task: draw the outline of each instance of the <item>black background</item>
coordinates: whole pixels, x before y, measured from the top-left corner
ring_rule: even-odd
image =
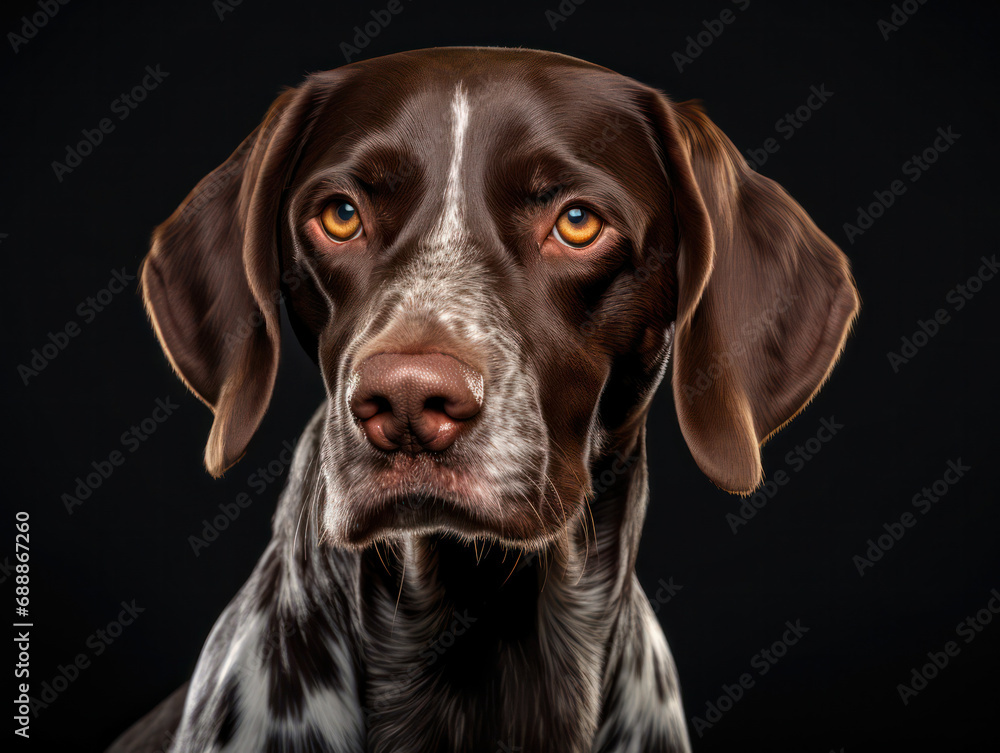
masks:
[[[995,497],[999,278],[989,282],[958,312],[947,297],[997,251],[995,7],[929,0],[885,40],[877,22],[894,13],[890,2],[773,4],[754,0],[744,10],[724,0],[660,4],[588,0],[551,28],[551,2],[521,8],[503,2],[447,5],[413,0],[360,53],[365,58],[426,46],[479,44],[551,49],[587,59],[663,89],[676,99],[697,98],[744,153],[775,137],[781,148],[758,169],[784,185],[851,258],[864,307],[841,362],[819,397],[764,449],[765,472],[788,471],[791,480],[734,536],[726,518],[742,501],[717,490],[696,468],[680,436],[669,391],[661,391],[650,418],[651,499],[638,572],[650,595],[671,578],[683,587],[658,613],[678,661],[688,722],[747,671],[756,684],[701,737],[692,729],[694,750],[959,750],[996,734],[999,616],[965,645],[955,627],[986,606],[999,580]],[[12,748],[97,750],[189,676],[212,622],[249,573],[269,537],[269,520],[281,483],[255,494],[247,478],[297,436],[324,394],[318,375],[294,339],[287,335],[277,393],[247,457],[220,481],[211,480],[200,465],[211,414],[171,375],[132,284],[87,324],[76,306],[105,287],[115,268],[135,275],[153,227],[254,128],[280,88],[345,62],[341,48],[386,2],[243,2],[220,18],[212,2],[77,2],[67,4],[17,52],[3,42],[0,240],[4,268],[5,538],[0,551],[13,564],[13,512],[31,512],[32,695],[82,652],[92,663],[32,721],[30,745],[15,737]],[[181,407],[69,516],[60,497],[121,444],[120,436],[168,396]],[[909,509],[918,523],[861,578],[851,559]],[[243,490],[255,501],[196,558],[187,539]],[[962,651],[905,707],[896,688],[951,639]],[[886,356],[941,307],[952,319],[896,374]],[[16,369],[71,320],[83,331],[26,386]],[[107,116],[116,128],[60,183],[50,165]],[[785,620],[799,621],[810,630],[769,673],[759,676],[752,657],[782,636]],[[910,502],[957,458],[972,469],[924,516]],[[843,227],[898,178],[908,189],[851,244]],[[142,80],[147,64],[170,74],[124,121],[110,103]],[[672,57],[728,7],[736,19],[680,72]],[[902,166],[950,126],[961,137],[914,183]],[[832,416],[844,428],[799,470],[784,459]],[[787,141],[775,121],[806,103],[813,85],[834,94]],[[99,656],[87,639],[117,617],[124,599],[145,609]],[[18,32],[36,3],[7,3],[0,32]],[[13,577],[4,578],[3,602],[13,597]],[[14,696],[12,669],[1,694]]]

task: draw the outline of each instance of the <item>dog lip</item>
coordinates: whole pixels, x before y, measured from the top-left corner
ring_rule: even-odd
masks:
[[[512,511],[524,506],[506,503],[493,497],[477,483],[474,477],[462,469],[447,466],[441,457],[433,453],[420,453],[416,455],[393,454],[383,467],[370,470],[369,482],[375,491],[350,503],[352,511],[341,535],[351,546],[366,545],[376,540],[414,533],[441,531],[450,531],[466,537],[484,537],[520,543],[539,540],[545,537],[541,519],[520,514],[504,514],[504,510]]]
[[[353,521],[343,534],[347,543],[354,546],[366,546],[375,541],[416,533],[448,533],[471,538],[486,538],[525,544],[543,537],[542,531],[524,529],[510,521],[489,519],[480,514],[480,508],[475,500],[456,498],[449,495],[423,494],[410,494],[403,492],[386,498],[375,504],[368,504],[353,517]]]
[[[446,453],[424,452],[413,454],[393,452],[380,454],[384,461],[371,471],[372,479],[384,498],[419,495],[441,495],[459,498],[480,496],[473,487],[472,478],[464,469],[449,464]]]

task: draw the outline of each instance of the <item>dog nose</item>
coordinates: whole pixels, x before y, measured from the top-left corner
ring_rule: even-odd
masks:
[[[392,353],[374,355],[364,360],[356,374],[357,381],[350,399],[350,407],[369,440],[376,446],[386,451],[401,450],[410,453],[425,451],[441,451],[452,445],[465,424],[480,411],[483,399],[484,384],[482,375],[464,363],[451,356],[439,353],[414,355]]]

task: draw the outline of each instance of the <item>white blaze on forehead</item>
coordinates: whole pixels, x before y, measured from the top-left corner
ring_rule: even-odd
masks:
[[[470,116],[470,108],[467,96],[460,82],[456,87],[450,107],[451,143],[451,154],[446,187],[444,194],[444,207],[431,240],[434,247],[443,248],[459,242],[463,233],[463,215],[462,206],[464,193],[462,189],[461,180],[462,163]]]
[[[453,334],[477,343],[486,336],[482,320],[493,306],[484,291],[486,270],[476,259],[475,249],[465,224],[466,194],[463,178],[464,156],[467,147],[471,110],[467,92],[460,81],[455,87],[445,116],[446,128],[444,139],[447,152],[447,173],[439,213],[433,227],[420,244],[419,252],[397,276],[390,294],[399,295],[394,305],[395,315],[383,331],[390,330],[404,320],[423,315],[443,326],[453,329]]]

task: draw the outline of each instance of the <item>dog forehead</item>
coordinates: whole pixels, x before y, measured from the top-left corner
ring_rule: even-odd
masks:
[[[589,76],[599,78],[626,78],[617,73],[585,61],[552,52],[502,48],[472,48],[452,47],[409,51],[358,62],[327,72],[331,74],[345,73],[356,80],[371,84],[385,85],[403,92],[426,86],[438,85],[448,89],[450,84],[462,78],[472,84],[527,82],[543,82],[553,74]]]
[[[462,87],[474,112],[471,134],[499,136],[524,131],[528,124],[542,131],[562,128],[564,137],[588,140],[614,122],[638,115],[634,99],[638,84],[631,79],[595,65],[563,55],[541,51],[494,48],[437,48],[391,55],[356,63],[316,76],[321,80],[329,76],[329,100],[320,119],[322,126],[355,140],[380,142],[379,136],[396,137],[413,150],[437,149],[447,142],[455,88]]]

